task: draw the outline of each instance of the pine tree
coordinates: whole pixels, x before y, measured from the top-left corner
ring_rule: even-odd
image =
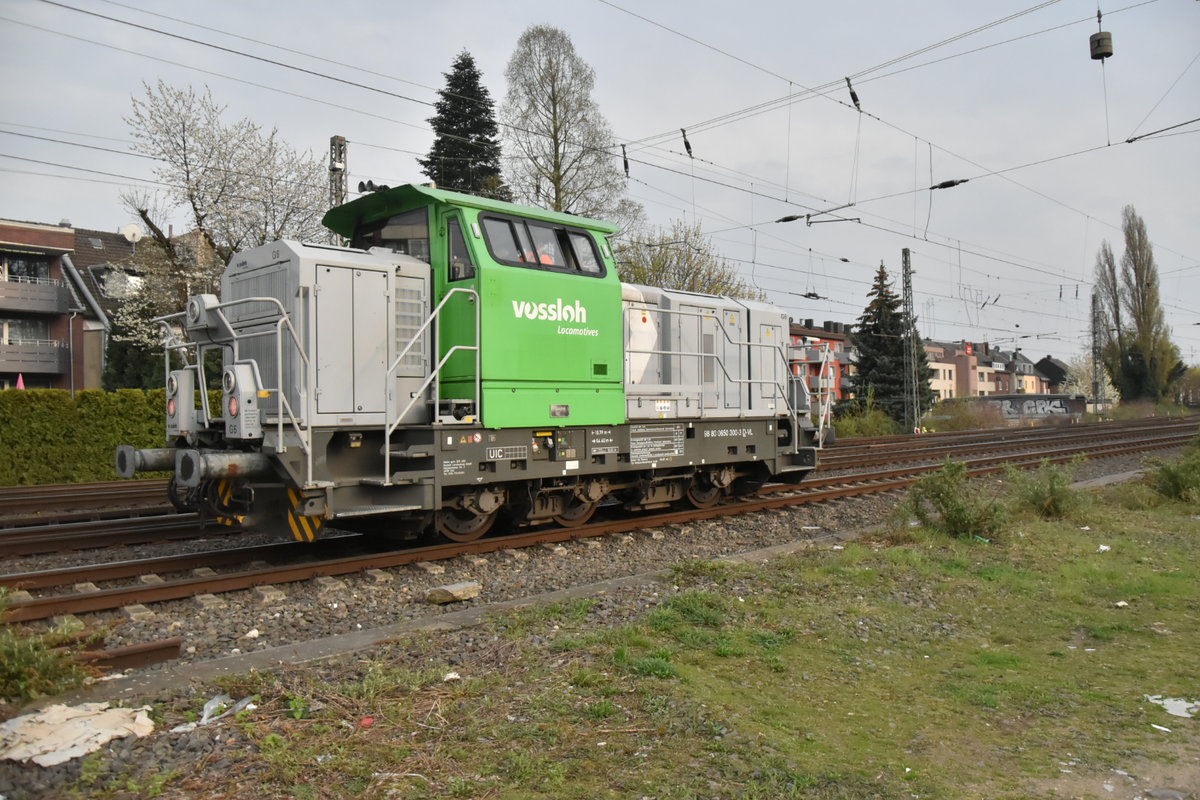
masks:
[[[915,320],[910,319],[901,306],[901,301],[893,289],[885,266],[881,263],[868,296],[871,300],[860,317],[851,340],[857,350],[855,392],[859,399],[873,396],[875,406],[897,421],[903,422],[905,417],[905,346],[910,341],[915,341],[917,396],[922,409],[929,409],[933,398],[930,386],[931,371],[915,328]]]
[[[465,49],[454,61],[450,72],[444,74],[447,84],[439,91],[440,98],[435,104],[436,114],[427,120],[435,130],[435,139],[427,157],[418,161],[425,175],[435,182],[439,188],[507,200],[512,196],[501,175],[500,162],[501,151],[493,103],[487,88],[481,84],[481,74],[472,56]]]

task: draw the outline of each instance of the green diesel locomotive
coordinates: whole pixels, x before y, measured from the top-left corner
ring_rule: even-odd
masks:
[[[233,258],[222,279],[222,296],[193,295],[184,311],[161,320],[174,369],[167,376],[166,447],[117,450],[118,473],[171,470],[170,494],[175,504],[221,522],[284,528],[295,539],[313,541],[328,527],[413,536],[432,530],[461,542],[484,536],[501,515],[514,524],[583,525],[602,504],[642,510],[680,502],[705,507],[773,481],[796,482],[816,466],[818,445],[804,385],[789,369],[789,318],[766,303],[620,283],[608,237],[618,229],[604,222],[410,184],[373,193],[327,212],[324,223],[350,242],[346,248],[279,240]],[[209,405],[205,355],[221,351],[221,407]]]

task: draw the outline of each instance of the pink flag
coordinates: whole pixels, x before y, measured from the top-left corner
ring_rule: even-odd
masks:
[[[20,390],[25,390],[25,385],[23,379],[23,374],[19,374],[17,379],[16,388]]]

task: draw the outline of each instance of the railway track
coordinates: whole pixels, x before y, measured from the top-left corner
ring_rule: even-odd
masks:
[[[314,545],[290,543],[0,576],[0,586],[47,593],[13,599],[6,619],[11,622],[33,621],[58,615],[97,612],[136,604],[157,603],[204,594],[212,594],[405,565],[598,536],[907,488],[923,475],[938,468],[938,463],[924,463],[889,469],[819,477],[795,487],[765,487],[758,496],[702,510],[693,509],[600,522],[574,528],[541,528],[464,543],[439,544],[402,550],[384,550],[376,540],[354,535],[324,540]],[[973,476],[1000,471],[1006,463],[1030,468],[1045,460],[1064,462],[1081,455],[1102,457],[1184,446],[1197,433],[1194,423],[1167,426],[1166,430],[1152,433],[1146,428],[1123,432],[1114,428],[1041,438],[1038,448],[1025,441],[1018,452],[964,460]],[[76,590],[76,583],[125,582],[108,588]],[[921,461],[938,460],[941,454],[921,448]],[[954,446],[956,455],[962,456],[966,444],[960,439]],[[1087,441],[1098,437],[1106,441],[1101,446]],[[216,574],[233,564],[242,568]]]
[[[243,533],[242,528],[213,525],[201,529],[197,515],[179,513],[161,499],[165,494],[165,480],[0,488],[0,557],[37,554],[184,539],[200,536],[212,537]],[[1185,420],[1154,419],[1049,429],[1043,428],[1005,431],[1001,442],[992,430],[875,438],[840,444],[823,453],[819,480],[836,473],[886,464],[936,460],[949,456],[961,457],[989,452],[1018,452],[1034,443],[1079,441],[1080,437],[1123,439],[1142,436],[1148,428],[1188,427],[1196,423]],[[51,502],[56,506],[51,512],[44,507]],[[41,513],[31,513],[40,503]]]
[[[82,484],[0,487],[0,529],[41,524],[58,524],[90,520],[125,518],[136,515],[148,515],[173,513],[174,509],[166,499],[166,480],[138,480]]]

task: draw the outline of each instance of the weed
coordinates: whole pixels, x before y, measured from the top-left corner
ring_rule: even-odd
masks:
[[[1149,474],[1151,484],[1156,491],[1163,496],[1175,500],[1181,500],[1195,504],[1200,503],[1200,438],[1196,438],[1183,456],[1174,462],[1152,461],[1152,469]]]
[[[899,423],[880,410],[875,408],[863,410],[838,415],[833,424],[838,439],[850,439],[864,437],[898,435],[901,431]]]
[[[769,652],[775,651],[795,641],[795,632],[788,629],[775,631],[769,630],[751,631],[749,635],[750,642]]]
[[[563,621],[582,621],[596,604],[595,600],[584,598],[562,603],[541,604],[518,608],[508,612],[502,617],[497,617],[497,623],[505,627],[505,637],[511,639],[523,637],[535,630],[553,623]]]
[[[910,511],[923,526],[954,536],[965,538],[977,537],[982,538],[990,537],[1000,529],[1003,510],[995,500],[980,495],[977,488],[969,485],[966,464],[947,459],[941,469],[922,478],[911,488],[907,502]]]
[[[565,766],[561,763],[546,757],[533,755],[520,751],[508,751],[504,757],[504,768],[509,777],[520,784],[535,785],[541,783],[560,784],[565,776]]]
[[[592,719],[604,719],[613,716],[618,710],[615,704],[610,700],[606,698],[590,704],[586,708],[586,715]]]
[[[61,646],[67,643],[66,631],[37,634],[22,630],[12,625],[4,625],[0,630],[0,697],[22,701],[58,694],[81,685],[89,675],[88,671],[72,659],[72,648]],[[0,619],[6,614],[9,603],[7,590],[0,586]]]
[[[342,683],[338,688],[339,693],[351,698],[369,702],[397,693],[414,692],[426,686],[440,682],[444,670],[429,669],[417,671],[392,666],[385,663],[376,661],[369,665],[365,673],[353,680]]]
[[[712,650],[713,655],[723,658],[740,656],[745,654],[744,649],[734,638],[727,634],[718,635]]]
[[[672,573],[676,580],[681,582],[698,581],[708,581],[720,585],[729,581],[734,571],[733,566],[726,562],[701,559],[676,563],[671,568]]]
[[[669,678],[678,677],[678,670],[668,659],[660,656],[647,656],[628,663],[628,669],[636,675],[643,677]]]
[[[78,779],[79,783],[86,786],[90,786],[95,784],[107,774],[108,770],[104,756],[100,753],[91,753],[84,757],[80,764],[80,771]]]
[[[1007,464],[1004,469],[1004,480],[1010,486],[1009,493],[1014,505],[1019,509],[1029,509],[1044,519],[1063,519],[1077,511],[1083,503],[1083,493],[1071,487],[1075,473],[1081,461],[1077,459],[1066,465],[1054,464],[1044,458],[1036,470],[1025,471]]]
[[[299,720],[305,718],[309,711],[309,703],[304,697],[294,695],[287,698],[287,704],[289,709],[288,714],[291,718]]]
[[[687,622],[691,624],[713,628],[718,627],[724,623],[726,616],[726,608],[724,600],[718,595],[710,592],[697,591],[683,593],[667,601],[666,608],[677,613]]]
[[[1159,507],[1167,500],[1164,496],[1145,483],[1144,482],[1122,484],[1108,489],[1107,494],[1112,500],[1123,508],[1134,511],[1143,511]]]
[[[286,748],[287,744],[286,740],[278,734],[274,733],[270,733],[263,738],[259,744],[260,749],[265,753],[273,753],[278,752]]]
[[[593,688],[598,687],[608,682],[608,677],[599,671],[584,667],[575,670],[569,677],[569,683],[578,688]]]

